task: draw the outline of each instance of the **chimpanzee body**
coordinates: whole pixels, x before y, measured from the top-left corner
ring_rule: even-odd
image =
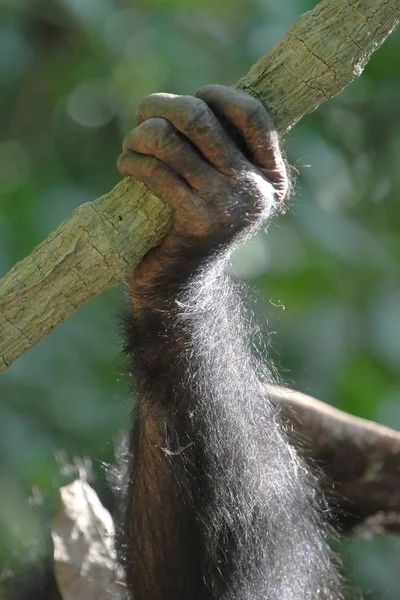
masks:
[[[318,505],[318,484],[289,441],[273,401],[265,397],[264,384],[272,379],[268,369],[254,353],[248,316],[243,309],[237,284],[232,283],[228,270],[229,259],[237,244],[249,237],[282,208],[289,184],[276,133],[264,107],[245,93],[221,86],[206,86],[194,97],[157,94],[146,98],[139,107],[137,127],[126,136],[119,162],[120,173],[142,179],[170,204],[173,212],[171,228],[160,246],[151,250],[128,279],[132,310],[126,320],[127,349],[137,385],[138,400],[134,410],[130,446],[121,558],[125,567],[129,594],[136,600],[334,600],[341,598],[335,560],[326,542],[326,530]]]

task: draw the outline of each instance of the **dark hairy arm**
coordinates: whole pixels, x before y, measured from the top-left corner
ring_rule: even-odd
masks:
[[[229,259],[237,244],[249,237],[282,208],[289,183],[273,124],[263,106],[245,93],[221,86],[206,86],[195,97],[158,94],[146,98],[138,109],[137,127],[126,136],[119,164],[121,173],[142,179],[173,207],[173,219],[169,233],[161,245],[148,253],[128,281],[133,310],[126,319],[127,349],[137,385],[138,399],[133,413],[122,550],[129,591],[136,600],[234,599],[239,600],[333,600],[341,597],[335,563],[326,541],[315,479],[292,446],[281,423],[278,409],[262,387],[272,376],[254,352],[248,318],[242,306],[239,289],[229,276]]]

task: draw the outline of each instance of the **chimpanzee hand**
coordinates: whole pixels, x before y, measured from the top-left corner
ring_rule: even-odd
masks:
[[[147,255],[139,268],[147,281],[175,256],[196,255],[196,260],[209,256],[215,249],[225,246],[242,231],[253,232],[282,205],[288,186],[286,170],[279,148],[278,136],[268,115],[262,104],[244,92],[218,85],[209,85],[197,92],[196,97],[165,94],[154,94],[142,100],[137,113],[137,127],[126,136],[118,163],[122,175],[134,176],[151,185],[161,197],[169,202],[173,210],[173,224],[162,244]]]

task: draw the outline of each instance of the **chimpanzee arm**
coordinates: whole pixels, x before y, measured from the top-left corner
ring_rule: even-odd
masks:
[[[338,579],[315,500],[316,482],[287,440],[274,404],[265,399],[261,383],[270,378],[268,371],[252,353],[252,342],[238,292],[228,273],[228,260],[237,243],[253,234],[282,205],[288,185],[285,167],[271,121],[262,105],[242,92],[220,86],[207,86],[194,97],[155,94],[142,101],[138,113],[138,127],[127,135],[119,162],[120,171],[149,183],[173,207],[172,227],[162,245],[148,253],[130,278],[128,291],[132,300],[132,313],[127,320],[127,346],[138,388],[138,402],[134,411],[130,447],[129,486],[124,528],[128,588],[136,600],[262,600],[331,600],[340,598]]]

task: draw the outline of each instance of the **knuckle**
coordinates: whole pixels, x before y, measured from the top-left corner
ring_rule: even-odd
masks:
[[[148,106],[152,101],[153,99],[157,94],[152,94],[147,96],[146,96],[140,101],[136,112],[136,116],[137,120],[140,120],[142,114],[145,113]]]
[[[147,179],[154,179],[158,177],[162,174],[165,169],[163,163],[154,158],[149,158],[145,163],[143,169],[143,177]]]
[[[138,108],[145,108],[149,105],[152,105],[154,101],[159,100],[157,99],[162,98],[167,95],[163,93],[153,93],[144,97],[140,102]]]
[[[126,135],[123,140],[122,144],[122,148],[124,152],[129,151],[127,150],[133,149],[133,143],[134,133],[135,129],[131,129]]]
[[[255,128],[261,128],[268,133],[269,140],[272,145],[279,148],[279,141],[278,134],[276,133],[273,121],[270,115],[262,103],[255,98],[249,97],[247,113],[245,124],[248,126],[252,126]]]
[[[160,151],[164,152],[176,146],[178,144],[176,131],[172,124],[165,119],[161,118],[153,118],[146,121],[140,126],[143,132],[143,136],[146,141],[147,148],[151,151]]]
[[[120,173],[125,176],[128,175],[127,166],[127,156],[126,152],[124,152],[118,157],[117,162],[117,167]]]
[[[155,135],[156,135],[161,139],[167,139],[175,133],[175,129],[170,122],[163,118],[154,118],[147,122],[151,124]]]
[[[203,99],[216,94],[217,93],[222,91],[225,87],[217,84],[209,84],[207,85],[202,87],[196,92],[195,96],[199,98],[203,98]]]
[[[251,121],[252,120],[254,119],[259,120],[267,115],[267,112],[261,102],[254,98],[250,96],[249,95],[248,104],[248,117]]]
[[[166,120],[162,118],[154,119],[154,129],[153,134],[157,143],[160,147],[164,147],[169,145],[176,140],[176,134],[175,129],[171,123]]]
[[[251,123],[258,124],[262,123],[266,123],[270,130],[272,122],[265,108],[261,102],[255,98],[247,94],[246,107],[245,122],[247,125]]]
[[[202,126],[207,119],[209,109],[205,102],[197,98],[188,96],[187,97],[183,97],[181,113],[181,119],[186,131],[190,132]]]

